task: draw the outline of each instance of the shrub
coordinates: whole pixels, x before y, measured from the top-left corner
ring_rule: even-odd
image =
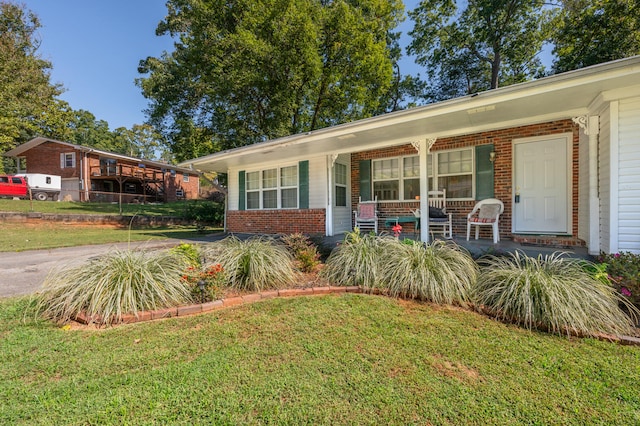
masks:
[[[304,272],[311,272],[315,271],[319,264],[320,255],[317,248],[308,237],[300,233],[295,233],[281,237],[281,240],[294,258],[296,262],[298,269]]]
[[[224,271],[220,264],[216,264],[208,267],[203,270],[199,267],[193,266],[189,266],[182,278],[190,287],[193,299],[201,303],[207,302],[221,298],[223,294],[223,290],[226,285],[226,279]]]
[[[191,301],[191,290],[182,278],[187,263],[184,257],[168,251],[117,251],[95,258],[80,266],[52,271],[45,280],[42,292],[38,297],[36,310],[40,315],[58,322],[63,322],[77,318],[79,314],[84,313],[93,321],[108,324],[120,322],[123,314],[174,306]]]
[[[192,268],[201,268],[201,256],[199,247],[193,244],[187,243],[182,243],[170,249],[171,252],[184,257]]]
[[[471,256],[457,245],[440,241],[435,241],[429,244],[416,243],[410,240],[402,242],[395,239],[384,239],[383,244],[383,263],[379,263],[380,269],[379,274],[381,286],[392,296],[410,297],[441,304],[455,304],[464,305],[470,301],[470,295],[478,275],[478,266]]]
[[[205,257],[207,267],[210,262],[219,263],[225,270],[227,279],[231,288],[256,292],[265,289],[276,288],[291,284],[296,276],[293,267],[293,259],[287,250],[282,244],[278,244],[274,239],[263,237],[253,237],[245,241],[240,240],[233,235],[218,242],[211,243],[206,247]]]
[[[194,221],[195,223],[200,224],[206,223],[208,224],[221,225],[224,220],[224,203],[219,203],[207,201],[193,201],[185,204],[185,210],[184,215],[185,219]]]
[[[381,239],[390,237],[377,237],[372,234],[362,234],[357,228],[352,232],[346,233],[345,238],[339,246],[333,250],[320,273],[320,276],[338,285],[347,286],[356,285],[360,285],[369,290],[373,289],[378,284],[377,274],[378,266],[380,262]]]
[[[598,258],[598,262],[605,265],[606,271],[610,280],[619,293],[638,308],[640,308],[640,255],[635,254],[628,252],[622,252],[614,254],[601,254]]]
[[[610,286],[598,279],[584,267],[585,261],[566,258],[560,253],[532,258],[518,251],[505,257],[489,256],[480,260],[481,264],[481,271],[474,293],[474,301],[500,319],[519,323],[529,328],[544,328],[555,334],[572,333],[591,335],[601,332],[619,334],[629,333],[632,329],[632,320],[617,306],[621,299]]]

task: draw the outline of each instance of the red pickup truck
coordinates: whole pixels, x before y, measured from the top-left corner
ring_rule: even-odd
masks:
[[[0,197],[16,197],[23,198],[28,197],[28,185],[25,177],[21,176],[14,176],[0,175]]]

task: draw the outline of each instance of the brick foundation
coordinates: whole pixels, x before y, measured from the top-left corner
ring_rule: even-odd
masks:
[[[326,214],[325,209],[305,209],[301,210],[263,210],[241,211],[227,211],[227,232],[243,233],[266,234],[282,234],[301,233],[307,235],[324,235],[326,230],[325,228]]]

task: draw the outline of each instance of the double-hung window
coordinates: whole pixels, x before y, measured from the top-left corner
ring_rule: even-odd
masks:
[[[71,152],[67,153],[61,153],[60,156],[60,167],[61,169],[68,168],[75,168],[76,164],[76,156],[75,152]]]
[[[373,168],[373,184],[374,194],[378,200],[413,200],[420,195],[420,179],[419,156],[409,156],[411,157],[393,158],[389,159],[373,160],[372,164]]]
[[[473,164],[473,148],[459,150],[440,152],[435,152],[436,158],[436,167],[438,187],[434,189],[440,189],[445,188],[447,192],[447,198],[458,199],[472,198],[474,185]]]
[[[339,163],[335,163],[334,167],[335,181],[335,207],[347,207],[347,166],[343,164]]]
[[[257,209],[298,208],[298,170],[297,166],[286,166],[288,167],[275,168],[259,171],[250,172],[246,173],[246,209]]]

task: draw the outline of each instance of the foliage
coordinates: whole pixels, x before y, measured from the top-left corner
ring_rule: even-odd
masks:
[[[83,312],[88,318],[99,323],[110,324],[120,322],[123,314],[130,313],[136,314],[140,311],[151,310],[183,304],[191,300],[190,288],[182,278],[186,263],[184,258],[168,251],[125,251],[115,250],[107,254],[94,258],[85,264],[73,267],[67,266],[54,269],[45,280],[41,294],[37,296],[37,314],[61,323],[75,318]]]
[[[481,259],[481,271],[474,294],[475,301],[479,306],[484,307],[500,319],[517,322],[529,328],[544,328],[553,333],[577,333],[587,335],[602,333],[627,334],[632,328],[632,322],[618,306],[621,299],[609,285],[597,279],[584,268],[584,261],[578,261],[562,257],[560,253],[532,258],[517,251],[506,257],[491,256]]]
[[[394,297],[409,297],[441,304],[452,304],[465,305],[469,302],[472,289],[476,282],[478,274],[478,266],[471,256],[457,245],[440,241],[434,241],[430,244],[410,243],[393,239],[385,239],[382,250],[384,261],[379,263],[379,275],[380,286],[390,295]]]
[[[140,62],[139,71],[146,76],[136,81],[149,101],[150,122],[172,143],[171,149],[179,161],[213,152],[355,120],[376,114],[388,106],[393,95],[393,64],[399,55],[397,36],[392,32],[402,18],[403,6],[400,0],[348,0],[333,2],[314,0],[240,0],[232,3],[221,1],[171,0],[167,2],[168,14],[155,31],[159,35],[169,35],[175,39],[175,50],[158,58],[150,57]]]
[[[553,52],[556,56],[553,66],[555,72],[559,73],[640,54],[640,5],[637,0],[562,0],[563,7],[562,11],[556,19],[554,25],[555,30],[553,36],[554,48]]]
[[[306,236],[300,233],[295,233],[281,237],[281,240],[296,262],[298,269],[304,272],[314,272],[320,264],[320,254],[315,244]]]
[[[361,234],[357,227],[354,231],[346,233],[343,242],[336,248],[332,252],[320,273],[322,277],[338,285],[346,286],[361,285],[367,290],[371,290],[376,287],[379,282],[378,272],[381,259],[381,253],[382,247],[381,242],[382,238],[391,238],[389,237],[376,237],[375,234]]]
[[[294,280],[296,275],[293,266],[293,260],[287,249],[272,238],[262,237],[252,237],[243,241],[234,236],[229,236],[223,240],[211,243],[203,247],[204,257],[204,265],[208,267],[213,264],[220,264],[223,268],[231,288],[241,291],[259,292],[265,289],[278,288],[291,284]]]
[[[222,225],[224,221],[224,211],[225,207],[224,203],[196,200],[196,201],[185,204],[184,217],[197,223],[205,223],[217,225]]]
[[[627,299],[640,309],[640,255],[629,252],[622,252],[614,254],[601,254],[597,260],[603,266],[615,288]]]
[[[640,407],[639,348],[588,339],[567,339],[500,324],[468,311],[352,294],[319,297],[275,299],[227,310],[100,330],[66,330],[48,323],[24,322],[25,300],[0,300],[0,398],[0,425],[122,424],[206,424],[431,425],[552,425],[637,424]]]
[[[553,12],[544,8],[544,2],[540,0],[530,1],[514,0],[504,1],[482,0],[469,0],[465,9],[458,13],[455,0],[443,0],[431,1],[423,0],[409,15],[415,22],[414,29],[410,33],[412,40],[407,49],[409,53],[417,56],[416,62],[426,67],[433,89],[427,96],[430,100],[441,100],[473,93],[523,81],[540,76],[543,70],[538,55],[548,34],[548,23]]]
[[[203,303],[215,300],[220,299],[224,293],[223,290],[226,285],[226,279],[222,265],[216,264],[203,269],[196,266],[188,266],[182,278],[190,287],[193,300]]]
[[[63,133],[67,122],[65,114],[69,111],[68,105],[56,98],[62,91],[61,86],[50,83],[51,63],[41,58],[38,54],[39,41],[37,35],[41,25],[38,17],[24,6],[2,0],[0,4],[0,152],[6,151],[29,139],[35,134],[46,130],[53,135]],[[2,170],[2,163],[0,163],[0,173]]]
[[[199,268],[201,267],[201,257],[200,250],[199,246],[193,244],[187,243],[182,243],[170,249],[171,252],[176,254],[185,258],[190,267]]]

